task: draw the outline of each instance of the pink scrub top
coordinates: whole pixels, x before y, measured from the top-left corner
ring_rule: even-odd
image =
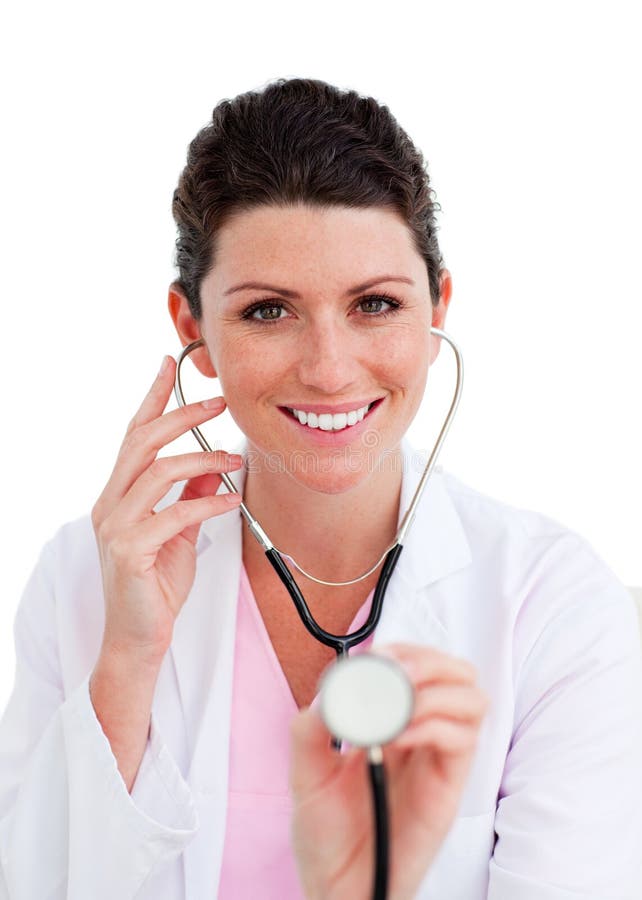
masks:
[[[298,709],[259,612],[246,571],[242,565],[237,609],[226,831],[218,900],[254,900],[258,896],[266,900],[297,900],[304,897],[299,882],[290,836],[291,801],[288,784],[290,724]],[[353,632],[366,621],[374,594],[372,590],[352,621],[349,633]],[[372,636],[352,650],[352,654],[365,651],[372,643]]]

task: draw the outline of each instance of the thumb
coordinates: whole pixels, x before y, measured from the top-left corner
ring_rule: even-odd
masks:
[[[291,731],[290,785],[293,795],[300,798],[314,791],[336,772],[341,765],[341,755],[331,747],[331,736],[323,722],[317,708],[309,707],[298,712],[292,722]]]

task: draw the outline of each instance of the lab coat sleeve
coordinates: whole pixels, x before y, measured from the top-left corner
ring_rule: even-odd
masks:
[[[579,540],[559,550],[551,562],[552,570],[539,572],[521,610],[516,629],[516,647],[527,633],[530,637],[515,661],[515,713],[513,734],[502,777],[495,822],[496,845],[490,862],[488,900],[639,900],[642,896],[642,677],[638,616],[631,597],[585,542]]]
[[[13,691],[0,724],[0,900],[108,900],[134,898],[152,872],[181,853],[199,826],[190,791],[164,744],[153,720],[146,750],[131,796],[127,791],[109,743],[94,712],[88,689],[89,673],[65,698],[56,637],[55,598],[51,579],[52,548],[46,545],[28,582],[15,619],[16,674]]]

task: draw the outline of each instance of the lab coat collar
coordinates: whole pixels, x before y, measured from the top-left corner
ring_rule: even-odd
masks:
[[[411,588],[418,590],[441,579],[470,564],[471,552],[462,523],[447,489],[443,472],[440,466],[435,466],[418,504],[414,521],[407,535],[399,564],[400,574]],[[425,468],[429,455],[427,451],[414,448],[405,438],[401,443],[404,462],[398,526],[409,506]]]

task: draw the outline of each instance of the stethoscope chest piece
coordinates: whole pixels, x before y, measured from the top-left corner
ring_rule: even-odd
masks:
[[[414,692],[409,679],[401,667],[392,660],[373,653],[364,653],[338,660],[328,669],[321,680],[320,693],[320,713],[327,728],[334,737],[347,742],[356,747],[371,747],[388,743],[401,733],[411,719],[414,705]]]

